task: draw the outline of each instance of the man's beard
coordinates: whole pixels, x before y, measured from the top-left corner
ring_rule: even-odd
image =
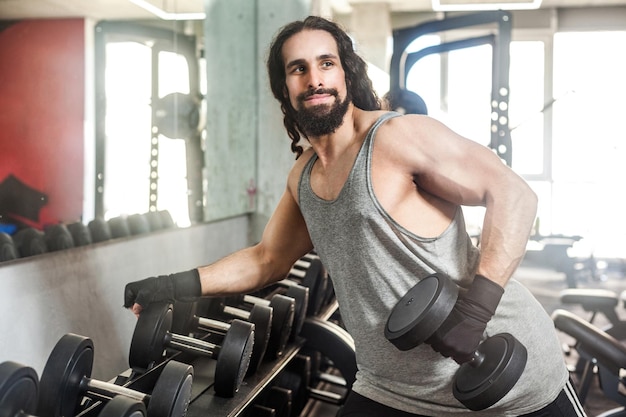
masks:
[[[348,95],[343,102],[339,100],[337,89],[321,89],[301,94],[297,97],[298,105],[295,118],[298,126],[302,133],[307,137],[317,137],[333,133],[342,125],[344,117],[350,104],[350,98]],[[326,104],[322,104],[306,108],[303,104],[304,100],[314,94],[330,94],[335,97],[335,101],[330,105]]]

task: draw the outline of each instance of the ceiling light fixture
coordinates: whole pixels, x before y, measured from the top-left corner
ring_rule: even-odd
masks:
[[[497,10],[523,10],[538,9],[541,4],[541,0],[509,0],[504,2],[501,0],[464,0],[460,2],[459,0],[432,0],[432,7],[434,11],[474,11]]]
[[[206,15],[205,13],[173,13],[167,12],[161,9],[149,2],[145,0],[128,0],[137,6],[142,8],[147,11],[153,14],[163,20],[201,20],[205,19]]]

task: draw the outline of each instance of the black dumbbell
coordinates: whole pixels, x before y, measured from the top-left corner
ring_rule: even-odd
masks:
[[[276,417],[276,410],[272,408],[264,406],[257,404],[255,404],[250,407],[249,411],[246,415],[246,417]]]
[[[291,397],[292,401],[291,408],[296,416],[300,415],[309,399],[309,392],[311,367],[311,362],[308,356],[297,354],[275,378],[275,385],[291,392]]]
[[[167,210],[162,210],[158,212],[161,219],[161,223],[162,227],[167,229],[176,227],[176,224],[173,219],[169,211]]]
[[[295,341],[296,337],[300,334],[302,327],[307,316],[309,301],[309,288],[303,286],[296,282],[289,279],[284,279],[265,289],[269,292],[262,292],[264,298],[268,299],[272,297],[276,294],[281,294],[285,296],[293,298],[295,302],[294,307],[294,321],[292,330],[290,334],[290,341]]]
[[[112,239],[111,229],[109,224],[104,218],[98,217],[90,221],[87,226],[90,232],[92,238],[92,242],[95,243],[106,241]]]
[[[33,368],[14,362],[9,361],[0,364],[0,417],[32,417],[37,408],[39,387],[39,380]],[[98,415],[100,417],[146,417],[146,409],[143,402],[126,396],[117,395],[104,406]]]
[[[32,227],[27,227],[18,231],[13,237],[14,244],[18,254],[23,258],[43,254],[48,252],[48,250],[45,238],[44,233]]]
[[[255,333],[254,344],[248,368],[247,375],[254,374],[258,369],[266,353],[271,334],[271,330],[273,314],[273,308],[268,306],[260,305],[254,305],[250,311],[226,305],[223,298],[216,297],[214,298],[204,298],[193,305],[201,304],[202,315],[206,314],[206,317],[197,316],[193,307],[189,312],[188,319],[186,325],[187,333],[197,330],[212,331],[224,331],[225,327],[230,325],[221,321],[222,317],[230,322],[234,319],[240,319],[254,324],[255,328]],[[176,314],[177,303],[174,307],[174,314]]]
[[[122,215],[115,217],[108,220],[108,222],[112,238],[116,239],[117,238],[122,238],[131,236],[131,233],[129,225],[127,216]]]
[[[18,252],[15,246],[13,239],[9,234],[4,232],[0,232],[0,262],[12,260],[18,258]]]
[[[72,248],[75,246],[72,234],[71,233],[65,224],[59,223],[47,226],[44,230],[44,237],[47,247],[50,252],[63,250]]]
[[[79,221],[67,224],[67,228],[71,235],[74,243],[74,246],[78,247],[88,245],[92,243],[92,238],[90,230],[87,225]]]
[[[143,402],[124,396],[118,395],[108,402],[99,413],[97,417],[145,417],[147,412]]]
[[[149,233],[151,231],[150,226],[148,219],[145,214],[132,214],[127,217],[127,221],[129,229],[130,235],[137,235]]]
[[[270,299],[266,299],[247,294],[242,294],[225,298],[225,303],[237,306],[256,305],[260,305],[272,307],[273,311],[272,324],[270,333],[270,337],[266,351],[266,356],[270,359],[276,359],[282,356],[290,337],[294,323],[295,311],[295,299],[279,294],[274,295]]]
[[[149,224],[150,229],[152,232],[160,230],[164,228],[164,225],[162,219],[160,215],[157,211],[150,211],[145,214],[145,216]]]
[[[183,335],[172,333],[173,308],[171,303],[150,303],[142,312],[138,318],[131,342],[129,360],[131,368],[147,369],[154,364],[163,360],[165,349],[169,348],[199,356],[207,356],[217,360],[215,374],[214,389],[217,395],[224,397],[232,397],[237,392],[246,373],[249,363],[254,341],[254,324],[240,320],[233,320],[220,345],[203,340]]]
[[[111,399],[118,395],[126,396],[137,401],[148,402],[147,413],[152,417],[181,417],[185,415],[190,401],[193,378],[193,368],[189,365],[171,360],[165,364],[150,394],[142,392],[108,382],[91,379],[94,356],[94,346],[92,340],[86,337],[70,333],[63,336],[57,343],[47,361],[40,379],[37,415],[41,417],[75,416],[79,411],[84,397],[100,401],[106,399]]]
[[[269,409],[274,410],[274,415],[277,417],[290,417],[297,414],[292,413],[292,391],[288,389],[274,385],[266,389],[266,390],[261,396],[262,398],[261,405]]]
[[[468,408],[475,411],[490,407],[506,395],[513,387],[522,375],[527,359],[527,350],[512,334],[500,333],[489,337],[479,345],[471,360],[461,365],[454,378],[453,391],[455,397]],[[385,328],[385,337],[400,350],[409,350],[424,342],[440,327],[452,310],[458,297],[458,286],[450,279],[434,274],[421,280],[396,304],[388,318]]]
[[[313,316],[319,314],[325,298],[327,283],[327,279],[323,265],[321,261],[317,255],[309,254],[304,256],[294,263],[287,276],[288,279],[295,279],[299,281],[301,285],[309,288],[309,298],[307,316]]]
[[[8,361],[0,363],[0,416],[5,417],[22,417],[32,416],[37,407],[39,387],[39,379],[34,369],[16,362]]]

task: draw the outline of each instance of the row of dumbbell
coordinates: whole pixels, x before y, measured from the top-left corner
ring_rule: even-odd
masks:
[[[306,318],[309,304],[309,288],[294,280],[287,278],[274,285],[268,297],[249,294],[226,297],[205,298],[195,302],[153,303],[143,310],[137,322],[131,344],[129,363],[132,368],[140,371],[149,369],[162,361],[171,359],[176,352],[185,352],[184,358],[207,357],[216,361],[213,389],[218,396],[233,397],[239,389],[245,377],[256,373],[263,361],[271,361],[280,358],[290,342],[296,339]],[[309,277],[309,284],[326,276],[317,258],[312,257],[303,274],[316,274],[317,278]]]
[[[73,334],[66,334],[58,341],[48,359],[40,381],[32,368],[13,362],[0,363],[0,409],[5,417],[29,416],[50,417],[73,416],[96,403],[103,405],[97,416],[108,417],[126,416],[171,417],[183,417],[190,402],[193,379],[193,366],[173,360],[165,362],[156,383],[149,393],[144,392],[113,383],[101,381],[91,378],[94,355],[94,345],[90,338]],[[333,363],[324,363],[321,355],[317,351],[307,355],[301,354],[296,356],[282,373],[276,377],[273,385],[262,394],[251,409],[255,416],[267,415],[285,417],[300,415],[310,398],[338,405],[345,399],[346,381],[341,377],[328,372],[328,367],[332,368]],[[331,384],[345,391],[331,391],[315,388],[321,384]],[[224,350],[229,347],[225,341]]]
[[[238,390],[244,377],[255,372],[263,359],[275,359],[281,356],[288,342],[296,336],[297,324],[294,328],[297,311],[306,312],[308,289],[293,281],[276,284],[286,289],[285,294],[275,294],[268,299],[249,295],[230,297],[231,305],[224,299],[207,299],[208,303],[201,303],[213,318],[204,318],[196,315],[198,303],[153,303],[144,310],[137,321],[130,348],[129,363],[135,374],[141,374],[159,366],[165,367],[154,390],[158,393],[159,402],[149,401],[147,413],[151,417],[184,415],[180,404],[188,404],[189,400],[184,393],[191,390],[192,368],[168,357],[168,352],[183,351],[195,356],[207,356],[216,360],[214,387],[217,396],[232,397]],[[42,388],[39,394],[22,395],[14,386],[26,386],[38,392],[38,381],[30,368],[14,364],[5,368],[1,386],[6,390],[0,397],[14,409],[31,415],[37,404],[36,412],[42,417],[76,415],[83,409],[84,396],[97,394],[97,398],[110,400],[119,394],[144,403],[148,397],[144,394],[125,389],[118,385],[90,379],[93,357],[93,343],[86,337],[68,334],[60,340],[50,356],[42,377]],[[169,385],[169,392],[178,393],[174,398],[159,389]],[[121,407],[118,400],[109,407]],[[165,371],[177,366],[179,370]],[[125,404],[130,408],[139,405]],[[162,411],[169,407],[170,412]]]
[[[317,410],[324,409],[323,415],[334,415],[338,408],[343,404],[350,389],[349,384],[338,371],[330,360],[319,352],[303,349],[303,351],[294,357],[280,374],[275,377],[271,385],[260,394],[252,405],[247,411],[247,417],[294,417],[304,415],[315,415]],[[335,411],[329,414],[329,410]]]
[[[13,235],[0,231],[0,262],[43,254],[44,253],[58,251],[113,239],[142,234],[163,229],[174,227],[173,219],[167,210],[115,217],[107,220],[100,218],[93,219],[86,225],[80,221],[67,224],[60,223],[46,226],[43,231],[32,227],[22,228]]]
[[[69,333],[63,336],[54,347],[46,363],[40,379],[33,368],[16,362],[9,361],[0,363],[0,409],[3,417],[24,417],[28,416],[51,417],[74,416],[89,408],[100,417],[148,416],[153,417],[184,417],[190,402],[193,379],[193,369],[190,365],[175,361],[169,361],[163,364],[160,374],[152,389],[146,392],[111,382],[102,381],[91,378],[94,356],[94,346],[92,340],[87,337]]]
[[[295,282],[309,289],[308,303],[306,310],[303,315],[310,316],[318,316],[329,305],[334,301],[334,288],[326,270],[315,251],[305,255],[295,262],[284,280],[274,285],[269,286],[256,292],[255,295],[267,298],[280,291],[291,282]]]

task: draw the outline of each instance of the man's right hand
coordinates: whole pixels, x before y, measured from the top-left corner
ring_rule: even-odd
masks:
[[[161,301],[166,301],[170,302],[179,301],[194,301],[201,296],[201,284],[198,269],[173,274],[147,278],[142,280],[129,283],[126,285],[124,293],[124,307],[132,310],[134,314],[138,316],[143,308],[152,302]]]

